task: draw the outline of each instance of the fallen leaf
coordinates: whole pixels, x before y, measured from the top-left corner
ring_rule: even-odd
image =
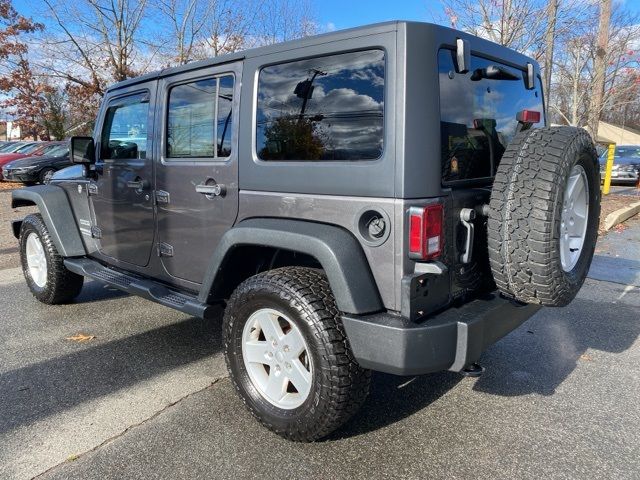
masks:
[[[78,334],[66,338],[66,340],[77,342],[83,342],[90,341],[96,338],[96,336],[92,335],[87,335],[82,333],[78,333]]]
[[[580,356],[580,360],[587,361],[592,361],[592,357],[589,355],[585,353]]]
[[[68,462],[72,462],[78,459],[79,457],[80,456],[76,454],[72,454],[68,456],[67,459]]]

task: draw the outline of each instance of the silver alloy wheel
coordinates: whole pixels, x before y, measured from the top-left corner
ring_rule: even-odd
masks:
[[[312,362],[307,345],[299,329],[281,312],[274,309],[264,308],[253,313],[244,326],[242,337],[242,354],[245,367],[254,386],[263,397],[278,408],[289,410],[301,406],[310,395],[312,380]]]
[[[27,264],[31,278],[38,287],[43,288],[45,287],[47,279],[47,260],[43,245],[39,237],[36,233],[33,232],[28,235],[26,242],[26,254]]]
[[[44,176],[43,177],[43,184],[48,184],[53,176],[55,172],[54,170],[47,170]]]
[[[560,242],[560,254],[562,267],[565,272],[570,272],[575,266],[579,259],[584,245],[587,228],[589,208],[589,200],[588,183],[586,173],[582,166],[576,164],[572,169],[566,185],[561,219]]]

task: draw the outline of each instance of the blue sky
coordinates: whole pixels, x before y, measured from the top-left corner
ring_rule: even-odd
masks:
[[[320,25],[323,30],[341,29],[390,20],[407,20],[430,21],[437,20],[444,16],[440,0],[397,0],[393,1],[385,0],[316,0],[314,4]]]
[[[409,20],[424,21],[448,24],[440,0],[323,0],[313,0],[321,30],[341,29],[390,20]],[[614,3],[621,3],[629,10],[640,14],[640,0],[614,0]]]

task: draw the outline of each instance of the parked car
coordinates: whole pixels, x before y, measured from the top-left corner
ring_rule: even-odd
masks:
[[[22,146],[11,153],[0,154],[0,180],[2,180],[2,168],[7,164],[17,159],[44,155],[48,152],[65,145],[66,142],[32,142]]]
[[[14,141],[16,142],[10,142],[4,146],[0,147],[0,155],[8,154],[9,153],[13,153],[18,150],[23,148],[26,146],[31,145],[35,142],[33,142]]]
[[[18,159],[10,162],[2,167],[0,178],[6,181],[13,181],[22,182],[27,184],[44,183],[48,183],[53,174],[57,171],[71,165],[69,158],[69,149],[68,144],[59,144],[47,150],[46,154]]]
[[[635,185],[638,181],[640,174],[640,145],[621,145],[615,147],[614,158],[614,162],[611,174],[611,184],[618,184]],[[608,152],[606,150],[600,157],[600,168],[601,180],[604,181],[606,170],[606,164]]]
[[[72,166],[55,173],[49,185],[14,190],[12,207],[35,206],[41,211],[13,223],[26,282],[34,297],[47,305],[67,302],[78,296],[86,276],[208,321],[219,321],[219,306],[224,306],[223,345],[232,383],[249,411],[266,427],[293,441],[315,441],[341,426],[364,404],[373,370],[400,375],[415,375],[446,370],[477,376],[483,372],[477,362],[483,350],[527,320],[543,306],[567,306],[582,287],[594,253],[600,208],[598,158],[589,133],[574,127],[546,127],[540,69],[535,60],[495,43],[441,26],[409,22],[388,22],[217,57],[124,81],[107,88],[92,137],[71,138]]]

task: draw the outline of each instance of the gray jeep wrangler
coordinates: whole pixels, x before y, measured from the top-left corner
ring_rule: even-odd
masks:
[[[477,375],[482,369],[476,363],[484,349],[530,318],[542,306],[567,306],[583,284],[594,252],[600,206],[598,159],[590,136],[580,128],[547,128],[538,64],[531,59],[487,41],[441,26],[407,22],[389,22],[232,54],[161,71],[115,84],[106,92],[92,137],[71,138],[73,166],[56,173],[50,184],[13,191],[13,207],[36,205],[40,212],[14,224],[27,283],[36,299],[51,305],[74,300],[85,276],[203,319],[213,320],[219,304],[225,305],[223,330],[226,360],[233,383],[250,412],[267,427],[290,440],[311,441],[326,436],[348,420],[366,399],[372,369],[403,376],[448,370]]]

